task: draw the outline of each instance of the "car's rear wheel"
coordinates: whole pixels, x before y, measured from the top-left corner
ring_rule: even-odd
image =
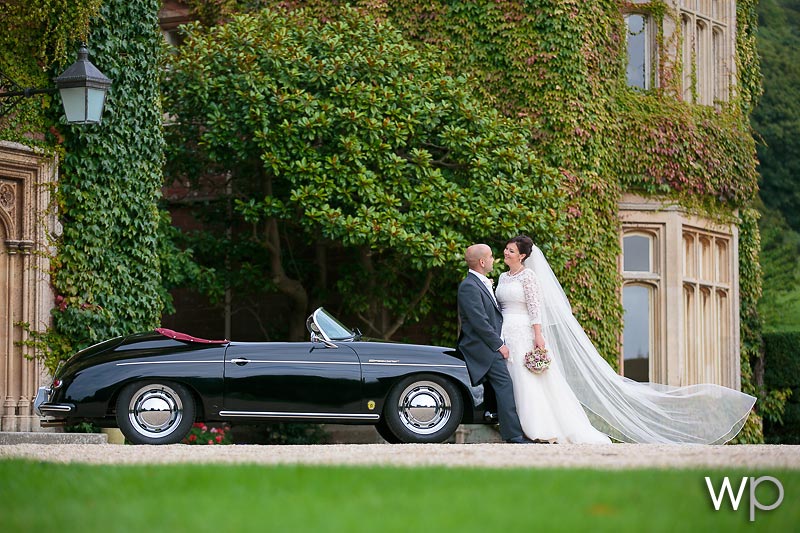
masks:
[[[461,421],[463,413],[463,400],[458,389],[449,379],[436,375],[423,374],[406,378],[395,385],[388,395],[383,414],[386,427],[398,441],[406,443],[433,443],[446,441],[453,434]]]
[[[132,444],[172,444],[180,442],[190,430],[195,418],[195,402],[190,392],[182,385],[168,381],[132,382],[121,391],[116,404],[116,418],[120,430]]]

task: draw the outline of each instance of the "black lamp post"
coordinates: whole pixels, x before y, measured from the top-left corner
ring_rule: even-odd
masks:
[[[88,60],[88,50],[83,43],[79,50],[77,61],[70,66],[59,76],[54,80],[56,88],[41,89],[29,88],[24,89],[0,72],[0,83],[9,85],[13,90],[0,94],[0,116],[7,115],[21,99],[39,94],[51,94],[59,90],[68,122],[72,124],[91,124],[100,123],[105,100],[106,93],[111,84],[111,80],[104,75]]]

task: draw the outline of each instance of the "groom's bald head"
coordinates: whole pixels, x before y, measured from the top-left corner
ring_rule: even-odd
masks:
[[[491,271],[492,261],[492,252],[490,247],[485,244],[475,244],[467,247],[465,254],[465,259],[469,268],[482,273]],[[483,264],[480,260],[484,260]]]

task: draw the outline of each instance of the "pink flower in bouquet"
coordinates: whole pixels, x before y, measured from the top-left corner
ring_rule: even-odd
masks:
[[[551,359],[546,349],[538,347],[524,355],[524,366],[530,371],[537,374],[544,372],[550,365]]]

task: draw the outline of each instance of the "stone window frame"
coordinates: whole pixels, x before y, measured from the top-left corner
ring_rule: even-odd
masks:
[[[657,366],[662,357],[663,347],[661,333],[664,329],[663,322],[662,274],[663,270],[661,247],[662,247],[664,226],[660,224],[637,224],[624,226],[620,236],[621,250],[625,249],[625,238],[633,236],[643,236],[649,238],[650,252],[650,268],[646,271],[634,271],[625,269],[624,260],[624,253],[620,258],[620,270],[623,280],[620,296],[624,303],[625,287],[638,286],[647,288],[649,293],[650,309],[649,326],[650,330],[649,341],[648,371],[649,381],[657,381],[661,377],[661,373]],[[625,376],[624,337],[624,328],[618,360],[620,374]]]
[[[684,336],[684,348],[688,364],[684,368],[684,380],[688,383],[710,382],[719,383],[723,380],[724,353],[730,350],[731,337],[728,326],[731,320],[732,309],[729,303],[732,285],[730,258],[731,240],[730,236],[700,228],[684,226],[683,232],[684,250],[684,270],[683,275],[684,297],[684,330],[697,332],[695,336],[690,335]]]
[[[657,50],[657,33],[654,19],[650,13],[644,9],[640,10],[632,9],[623,12],[623,16],[625,29],[627,62],[629,69],[630,61],[630,56],[628,52],[629,32],[628,27],[628,19],[632,16],[639,16],[643,17],[644,27],[642,31],[644,32],[644,57],[645,61],[644,70],[644,86],[631,85],[629,79],[626,79],[628,86],[640,90],[648,90],[658,86],[658,80],[656,75],[658,59]]]
[[[631,283],[650,284],[655,292],[652,299],[650,373],[650,381],[677,386],[684,386],[699,382],[712,382],[739,390],[741,386],[738,266],[738,228],[734,225],[725,225],[688,213],[679,206],[625,192],[620,202],[620,247],[626,235],[641,233],[654,235],[653,268],[658,274],[650,278],[639,273],[626,273],[623,269],[623,254],[619,258],[618,265],[624,286]],[[720,276],[718,257],[713,262],[715,277],[711,279],[693,276],[686,266],[685,237],[687,233],[709,239],[713,252],[717,253],[716,243],[724,243],[724,275]],[[710,307],[704,322],[698,313],[699,303],[695,300],[692,308],[696,316],[690,316],[690,309],[687,305],[687,290],[693,286],[695,298],[705,290]],[[623,339],[620,333],[620,372],[624,374]],[[703,335],[702,326],[711,330]],[[710,365],[711,371],[700,370]],[[692,340],[697,343],[692,349]]]
[[[736,8],[734,0],[680,0],[678,7],[680,12],[681,49],[680,53],[683,73],[681,81],[683,98],[686,102],[718,106],[730,99],[735,67],[732,54],[735,49]]]

